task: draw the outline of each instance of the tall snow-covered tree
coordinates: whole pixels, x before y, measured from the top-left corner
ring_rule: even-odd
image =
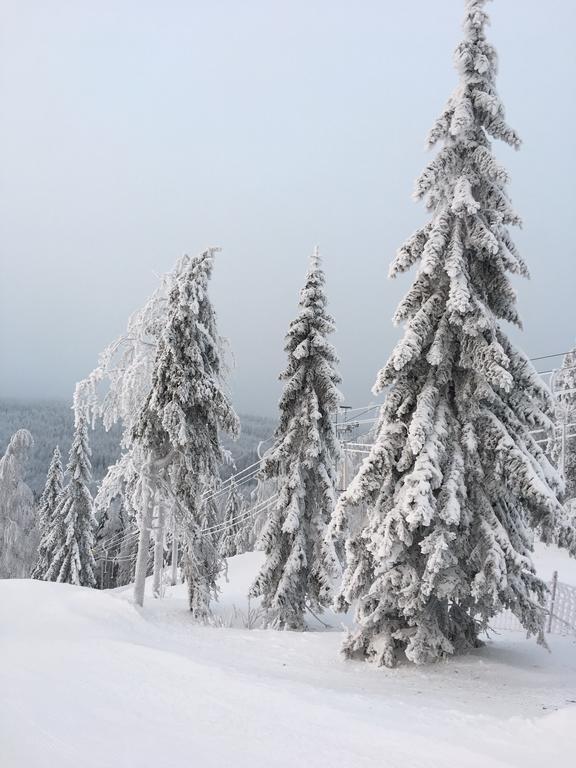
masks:
[[[251,589],[252,596],[262,596],[268,624],[279,629],[303,629],[307,601],[313,609],[321,610],[329,601],[331,583],[328,558],[324,542],[325,530],[335,503],[336,464],[340,451],[333,420],[342,397],[336,385],[341,381],[336,369],[338,361],[336,351],[326,338],[334,331],[334,322],[326,308],[325,278],[316,248],[300,298],[299,313],[289,327],[285,348],[288,358],[287,366],[280,378],[286,382],[280,402],[280,421],[275,435],[276,443],[264,457],[262,473],[265,477],[277,479],[278,499],[271,507],[258,544],[266,552],[266,559]]]
[[[339,501],[331,526],[332,536],[346,535],[347,563],[338,600],[340,609],[356,604],[356,626],[345,641],[344,654],[391,666],[404,656],[416,663],[428,662],[474,646],[493,615],[510,608],[530,635],[542,637],[545,585],[537,576],[531,560],[534,532],[546,541],[574,542],[568,527],[562,527],[562,509],[558,502],[559,478],[530,432],[535,429],[550,429],[553,410],[550,395],[526,357],[510,344],[500,321],[520,325],[509,273],[527,276],[527,271],[507,228],[520,222],[506,193],[507,175],[492,153],[490,138],[500,139],[517,149],[521,140],[507,124],[495,84],[497,65],[496,52],[485,38],[485,0],[466,0],[464,36],[454,55],[461,82],[431,131],[428,144],[442,143],[439,152],[417,181],[416,196],[425,199],[432,218],[399,249],[391,268],[392,277],[419,263],[415,280],[396,311],[395,322],[405,324],[405,333],[377,378],[373,392],[387,392],[379,417],[376,441],[359,472]],[[353,508],[367,503],[365,524],[355,531]]]
[[[554,378],[554,391],[558,402],[557,410],[558,424],[554,433],[553,448],[553,454],[564,477],[565,485],[565,498],[568,503],[576,500],[576,347],[565,356],[561,367]]]
[[[60,451],[57,445],[54,450],[53,455],[48,471],[45,486],[38,507],[38,525],[41,537],[38,549],[38,558],[32,574],[32,578],[43,579],[51,563],[54,553],[49,546],[49,542],[53,541],[52,532],[52,522],[59,498],[64,486],[64,476]]]
[[[227,558],[240,554],[244,551],[246,536],[246,520],[242,520],[243,510],[243,504],[235,482],[232,478],[230,483],[229,490],[226,502],[223,520],[223,530],[221,536],[220,548],[223,557]]]
[[[91,464],[86,419],[82,416],[78,416],[67,467],[69,481],[61,494],[52,518],[52,534],[47,541],[47,550],[53,552],[52,560],[44,576],[45,580],[90,587],[96,587],[94,555],[93,557],[95,521],[93,500],[89,488],[91,481]]]
[[[159,483],[156,476],[153,508],[157,519],[145,521],[141,503],[143,488],[148,488],[150,471],[149,454],[135,438],[135,426],[140,418],[144,404],[150,393],[160,338],[166,326],[169,298],[175,286],[185,278],[190,259],[186,255],[178,260],[172,271],[161,278],[160,284],[144,305],[129,318],[126,332],[108,346],[99,357],[99,364],[86,378],[77,384],[74,401],[75,413],[86,415],[93,423],[100,418],[107,430],[117,423],[122,425],[121,455],[118,461],[110,467],[98,491],[96,502],[98,510],[106,510],[119,499],[128,514],[119,521],[126,524],[117,559],[116,577],[121,584],[139,574],[138,602],[142,602],[144,582],[148,570],[147,553],[150,547],[150,533],[153,528],[155,554],[158,555],[164,536],[162,522],[173,527],[174,522],[166,512],[172,505],[168,482]],[[135,553],[132,561],[134,542],[131,536],[134,521],[149,544],[139,547],[141,568],[136,567],[139,561]],[[102,547],[112,542],[103,530],[100,543]],[[161,558],[155,556],[155,568]],[[160,573],[155,573],[156,582]]]
[[[184,568],[188,583],[190,608],[195,618],[206,621],[210,613],[210,600],[216,590],[216,578],[220,568],[219,556],[210,536],[206,534],[208,512],[201,495],[218,483],[219,467],[223,454],[219,439],[220,430],[237,436],[239,429],[239,421],[223,389],[222,343],[217,331],[215,314],[207,292],[213,265],[215,248],[185,262],[182,277],[173,287],[168,298],[166,324],[159,339],[150,390],[133,431],[133,437],[146,456],[140,489],[144,523],[141,529],[140,553],[145,551],[154,498],[159,489],[169,489],[181,539],[185,547]],[[136,602],[140,602],[143,596],[139,587],[144,566],[144,557],[137,571]]]
[[[29,576],[37,554],[38,534],[34,512],[34,500],[33,493],[24,480],[26,463],[34,443],[32,436],[26,429],[20,429],[13,435],[0,462],[0,578],[25,578]]]

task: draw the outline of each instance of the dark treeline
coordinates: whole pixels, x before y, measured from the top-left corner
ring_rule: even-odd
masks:
[[[34,447],[27,469],[27,481],[34,493],[39,497],[44,486],[47,472],[55,445],[59,446],[66,462],[72,438],[74,416],[69,402],[56,400],[30,400],[0,399],[0,456],[4,452],[12,435],[19,429],[24,428],[33,433]],[[227,449],[231,451],[236,467],[240,470],[256,461],[258,443],[271,437],[275,424],[269,417],[242,415],[242,434],[236,442],[223,440]],[[107,433],[100,424],[89,435],[92,457],[94,484],[98,484],[111,464],[115,462],[119,455],[120,428],[115,427]],[[232,472],[232,468],[224,466],[223,471],[224,478]]]

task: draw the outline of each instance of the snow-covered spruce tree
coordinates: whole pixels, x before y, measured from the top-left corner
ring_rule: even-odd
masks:
[[[53,518],[59,498],[64,486],[64,475],[59,447],[57,445],[54,450],[53,455],[48,471],[45,486],[38,507],[38,526],[40,533],[40,541],[38,549],[38,558],[32,574],[32,578],[43,579],[50,565],[54,552],[50,550],[49,543],[52,539],[52,524]]]
[[[29,576],[37,555],[38,534],[34,511],[34,498],[31,490],[24,480],[25,467],[34,443],[32,436],[26,429],[20,429],[12,437],[3,456],[0,460],[0,578],[25,578]]]
[[[304,288],[301,292],[298,315],[290,325],[286,340],[288,363],[280,378],[286,382],[280,402],[280,422],[275,434],[276,443],[264,457],[262,472],[265,477],[276,479],[278,484],[278,501],[272,505],[258,545],[266,554],[266,559],[251,589],[251,596],[262,596],[268,624],[276,629],[304,629],[304,615],[307,602],[317,611],[329,602],[331,581],[324,541],[325,530],[335,503],[336,464],[340,451],[333,420],[342,397],[337,387],[340,380],[336,367],[338,360],[335,350],[326,337],[334,331],[334,322],[326,309],[325,279],[317,249],[312,257]]]
[[[125,535],[120,537],[121,542],[115,574],[119,584],[127,583],[134,575],[136,559],[132,534],[135,523],[141,529],[146,528],[145,535],[150,539],[151,521],[147,526],[143,526],[138,495],[146,468],[146,453],[134,439],[134,429],[150,391],[160,336],[165,328],[169,296],[174,286],[181,280],[190,259],[186,256],[178,260],[173,270],[161,278],[159,286],[142,307],[131,315],[128,321],[126,332],[108,346],[99,357],[99,364],[86,378],[77,384],[74,399],[74,406],[77,416],[83,414],[93,423],[100,418],[107,430],[120,421],[123,430],[121,443],[122,454],[118,461],[110,467],[98,491],[95,502],[101,512],[117,501],[122,500],[122,507],[128,513],[117,522],[126,524]],[[108,530],[102,530],[99,543],[103,549],[113,542],[108,535]],[[156,500],[165,506],[156,505],[165,510],[168,499],[157,488]],[[163,539],[162,533],[155,524],[154,531],[158,539]],[[130,558],[134,553],[134,564]]]
[[[243,505],[234,478],[230,483],[229,492],[226,501],[220,547],[222,556],[226,558],[235,556],[243,551],[246,521],[241,519],[243,511]]]
[[[511,239],[507,226],[520,223],[506,193],[507,175],[493,157],[489,136],[519,147],[518,135],[505,124],[504,110],[495,88],[496,52],[486,41],[484,0],[466,0],[464,39],[454,55],[461,82],[433,129],[428,143],[444,145],[417,182],[416,195],[427,200],[432,219],[401,247],[391,268],[392,277],[419,262],[417,276],[394,316],[397,323],[405,323],[404,335],[378,376],[373,392],[387,391],[373,448],[346,492],[340,497],[330,528],[335,537],[354,527],[353,506],[367,503],[367,522],[359,532],[351,532],[346,543],[347,563],[338,600],[340,609],[356,603],[356,627],[344,644],[344,654],[392,666],[404,655],[415,663],[429,662],[473,646],[491,618],[505,607],[512,610],[528,633],[542,639],[544,583],[537,577],[530,557],[535,532],[546,542],[557,540],[562,511],[556,497],[560,479],[529,431],[551,427],[552,405],[550,395],[526,357],[512,346],[499,324],[502,319],[520,326],[508,273],[527,275],[527,270]]]
[[[565,483],[565,500],[573,504],[576,499],[576,347],[565,356],[561,367],[554,378],[554,390],[557,400],[557,414],[559,422],[555,432],[553,444],[553,455],[564,477]]]
[[[219,439],[221,429],[235,436],[239,433],[239,421],[222,387],[223,368],[221,355],[222,343],[217,331],[215,314],[207,292],[209,279],[212,272],[215,249],[211,249],[184,264],[181,279],[173,286],[168,299],[166,323],[159,340],[150,391],[133,431],[133,437],[146,456],[140,489],[143,520],[136,580],[135,599],[138,604],[143,599],[142,576],[147,536],[154,496],[159,490],[168,489],[176,518],[179,535],[184,547],[183,565],[188,583],[190,608],[196,619],[205,620],[210,616],[209,603],[216,590],[216,579],[220,566],[220,559],[212,537],[204,534],[207,524],[207,507],[202,501],[202,492],[215,486],[223,454]]]
[[[89,488],[91,481],[91,469],[86,418],[80,416],[77,420],[67,468],[69,481],[60,495],[52,520],[52,536],[47,539],[47,550],[53,552],[53,556],[45,575],[45,580],[90,587],[96,587],[95,570],[95,563],[93,554],[95,522],[93,501]]]
[[[148,477],[150,468],[148,462],[149,454],[134,437],[134,428],[140,418],[143,406],[150,393],[160,337],[166,327],[169,296],[178,282],[185,279],[190,257],[184,256],[178,260],[173,270],[161,278],[160,284],[144,305],[129,318],[126,332],[108,346],[99,357],[99,364],[86,378],[77,384],[74,403],[76,414],[84,414],[94,422],[99,417],[108,431],[117,421],[122,423],[121,457],[107,472],[96,497],[96,505],[99,510],[107,508],[116,499],[120,499],[128,514],[124,519],[127,525],[118,556],[117,580],[124,584],[138,573],[141,583],[138,591],[142,602],[144,581],[148,568],[147,552],[151,545],[151,531],[154,535],[154,552],[158,555],[164,539],[164,530],[159,528],[162,521],[173,529],[175,521],[167,518],[166,510],[172,508],[170,489],[166,483],[155,482],[154,508],[158,519],[144,520],[142,514],[142,491],[149,486]],[[140,562],[134,551],[133,522],[137,525],[142,536],[147,539],[149,545],[139,547],[141,555]],[[112,542],[103,536],[100,544],[103,549]],[[154,560],[155,569],[161,559],[157,555]],[[155,572],[156,583],[160,574]],[[139,561],[141,568],[135,568]]]

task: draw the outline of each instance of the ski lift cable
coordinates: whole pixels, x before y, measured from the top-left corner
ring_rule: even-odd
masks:
[[[95,554],[102,552],[108,552],[109,549],[117,547],[121,547],[130,540],[135,540],[139,535],[139,530],[135,530],[127,534],[120,538],[105,540],[99,543],[94,547],[93,552]]]
[[[550,354],[529,358],[531,362],[558,357],[564,357],[570,353],[568,352],[561,352],[563,353]]]
[[[209,493],[207,490],[201,497],[201,499],[204,503],[220,496],[226,495],[230,490],[233,484],[226,485],[222,484],[219,488],[208,495],[205,495]],[[244,478],[240,481],[236,483],[236,487],[240,487],[245,484],[252,481],[261,470],[257,469],[249,475]]]
[[[139,532],[136,529],[127,533],[126,531],[116,533],[108,539],[103,539],[108,547],[116,545],[133,537]],[[102,544],[98,543],[96,548],[101,548]]]
[[[273,496],[266,499],[247,509],[243,510],[237,515],[229,520],[222,521],[214,524],[205,530],[210,530],[226,526],[260,510],[270,504],[273,499],[274,501],[278,494],[274,494]]]
[[[219,533],[226,530],[233,528],[235,523],[242,522],[254,517],[276,501],[278,494],[273,495],[275,496],[270,497],[265,501],[236,517],[213,526],[202,531],[202,535],[207,534]]]
[[[540,375],[546,375],[558,372],[560,373],[565,371],[572,370],[576,369],[576,366],[567,366],[565,367],[556,368],[544,371],[538,371],[536,372]]]
[[[205,530],[205,532],[217,532],[234,526],[234,523],[241,522],[258,514],[264,510],[277,500],[278,494],[274,494],[274,495],[243,512],[234,518],[219,523]]]

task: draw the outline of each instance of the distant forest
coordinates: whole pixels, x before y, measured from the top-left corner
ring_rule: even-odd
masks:
[[[0,399],[0,456],[3,454],[13,433],[22,428],[29,430],[35,440],[34,448],[27,470],[27,482],[36,495],[41,494],[54,447],[58,444],[66,461],[71,442],[73,426],[73,414],[70,404],[64,401],[55,401]],[[223,443],[232,455],[238,471],[256,462],[258,444],[273,434],[275,423],[271,418],[246,415],[241,415],[242,431],[240,438],[235,442],[224,438]],[[121,430],[116,426],[107,433],[100,424],[90,433],[94,486],[98,484],[105,474],[108,467],[118,458]],[[230,475],[233,470],[229,465],[222,468],[223,477]]]

